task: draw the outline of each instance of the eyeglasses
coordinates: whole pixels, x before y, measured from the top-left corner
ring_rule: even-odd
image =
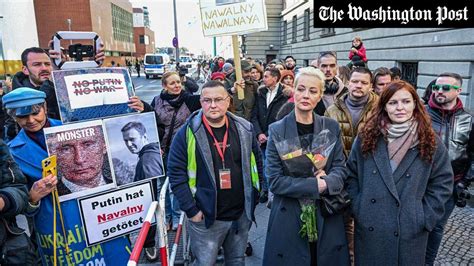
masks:
[[[218,105],[222,104],[225,100],[229,98],[229,96],[228,96],[224,98],[220,98],[222,97],[211,99],[213,98],[202,98],[200,99],[201,103],[208,105],[210,105],[214,102],[217,106]]]
[[[453,85],[447,84],[436,84],[432,85],[432,91],[437,91],[441,90],[445,92],[449,92],[451,89],[455,89],[456,90],[460,88],[460,86]]]

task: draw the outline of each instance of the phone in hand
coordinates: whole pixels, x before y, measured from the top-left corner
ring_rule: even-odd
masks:
[[[52,156],[46,158],[42,160],[42,174],[43,178],[51,174],[53,174],[53,176],[57,176],[57,159],[56,155],[52,155]]]

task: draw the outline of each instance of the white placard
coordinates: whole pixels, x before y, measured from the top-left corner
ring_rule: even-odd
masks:
[[[264,0],[200,0],[201,22],[204,36],[208,37],[241,34],[267,30],[267,21],[266,10]]]
[[[81,216],[86,238],[86,242],[88,246],[112,239],[129,233],[142,227],[148,210],[153,200],[153,191],[150,182],[127,188],[121,189],[96,196],[79,199],[79,205],[81,212]]]
[[[97,106],[108,104],[117,104],[127,102],[129,98],[127,88],[123,74],[115,73],[97,73],[93,74],[72,75],[64,77],[71,107],[73,109]]]

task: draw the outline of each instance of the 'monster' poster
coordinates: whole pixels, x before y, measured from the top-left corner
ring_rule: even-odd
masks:
[[[50,155],[57,155],[58,177],[59,181],[57,186],[60,198],[60,202],[99,192],[115,187],[115,179],[113,173],[110,168],[110,164],[102,122],[99,120],[44,129],[48,151]]]

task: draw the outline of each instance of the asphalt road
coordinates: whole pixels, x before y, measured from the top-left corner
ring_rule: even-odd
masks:
[[[132,77],[132,80],[135,88],[136,94],[139,97],[146,102],[151,104],[152,101],[154,97],[160,94],[162,89],[162,83],[161,78],[154,78],[146,79],[144,75],[141,75],[139,78],[135,73]]]

